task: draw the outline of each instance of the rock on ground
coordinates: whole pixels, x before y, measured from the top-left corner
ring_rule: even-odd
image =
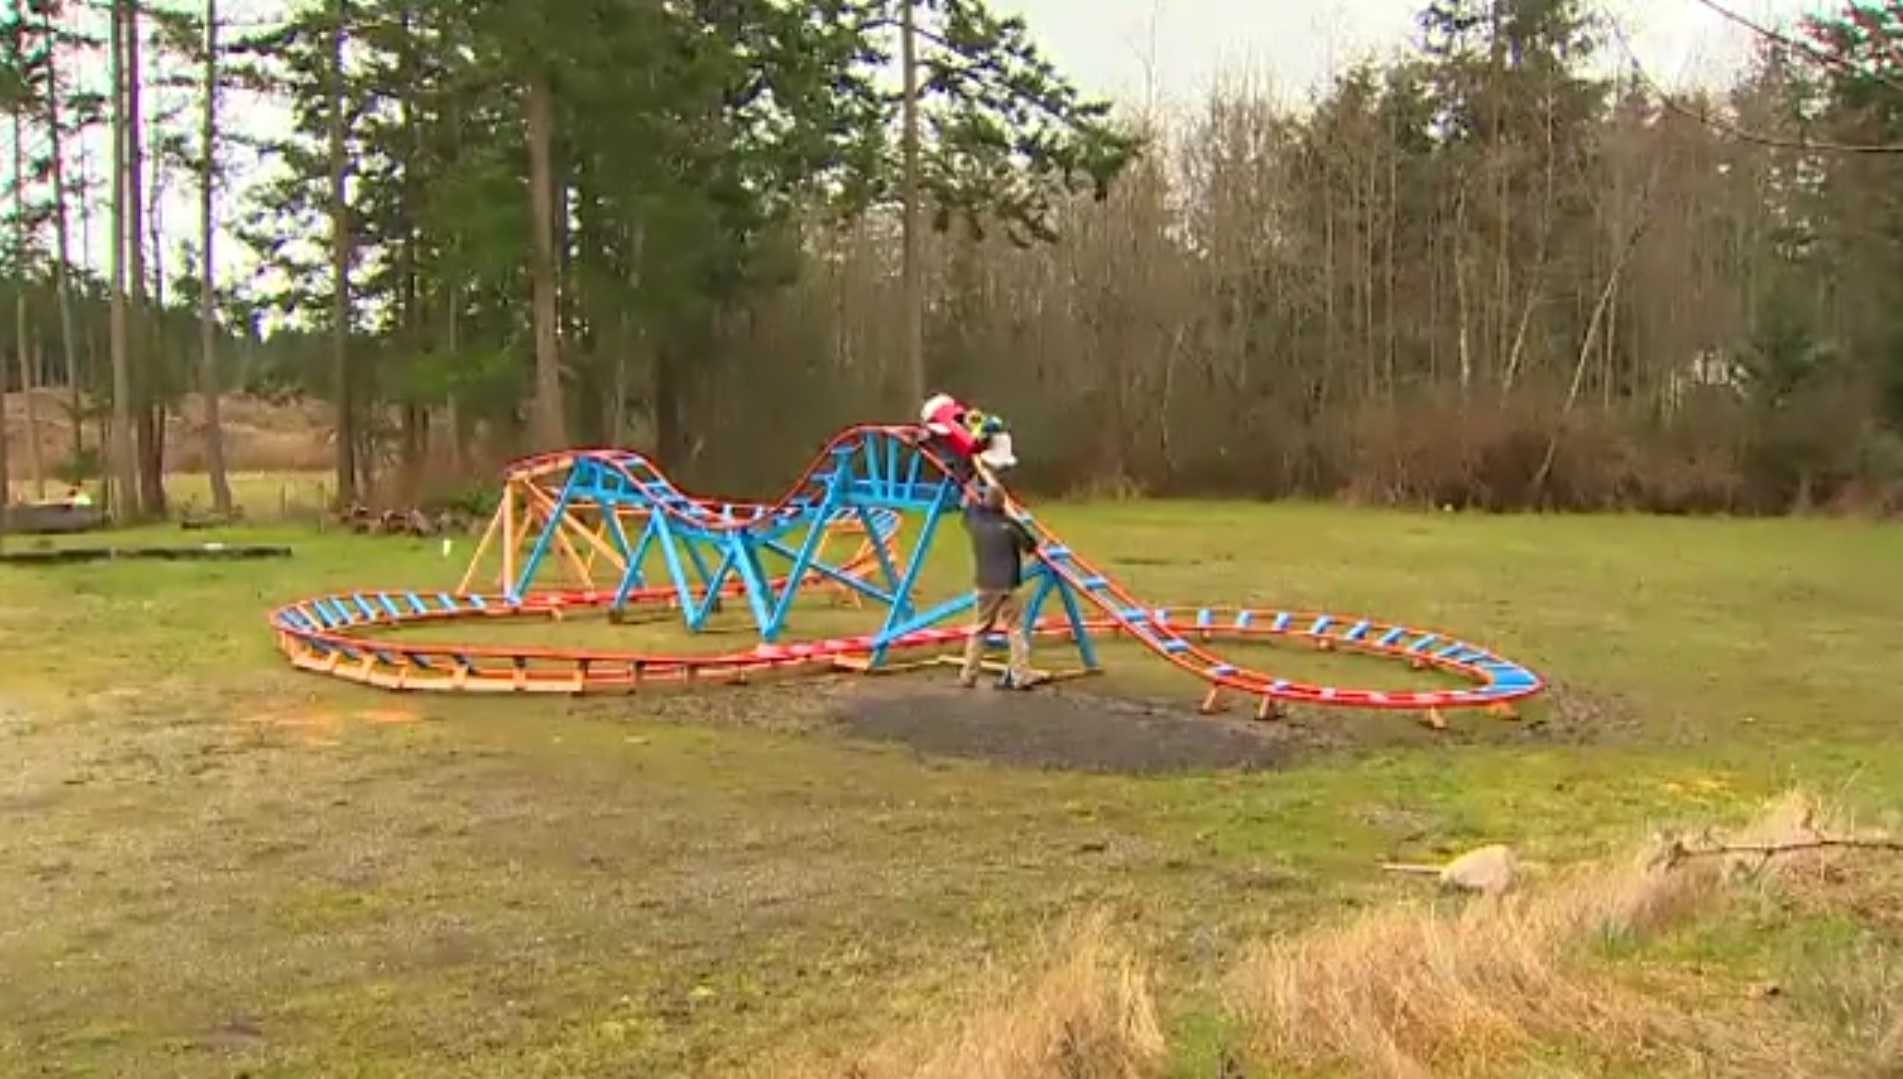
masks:
[[[1467,852],[1444,867],[1439,877],[1443,887],[1494,895],[1499,894],[1510,888],[1519,875],[1518,861],[1512,849],[1503,845],[1491,845]]]

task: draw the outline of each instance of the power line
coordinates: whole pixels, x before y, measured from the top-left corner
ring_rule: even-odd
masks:
[[[1882,74],[1861,71],[1850,61],[1774,29],[1760,24],[1736,12],[1713,0],[1694,0],[1698,4],[1768,40],[1803,53],[1823,64],[1849,71],[1857,75],[1870,77],[1899,93],[1903,93],[1903,85]]]
[[[1791,139],[1766,135],[1746,129],[1711,114],[1709,110],[1695,109],[1679,101],[1647,72],[1617,20],[1601,11],[1626,56],[1635,75],[1655,94],[1666,109],[1745,142],[1768,147],[1803,151],[1860,155],[1888,155],[1903,154],[1903,144],[1853,144],[1803,139]]]

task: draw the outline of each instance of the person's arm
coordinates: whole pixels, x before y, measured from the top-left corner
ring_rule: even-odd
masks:
[[[1038,545],[1037,539],[1024,524],[1014,518],[1007,518],[1012,529],[1019,549],[1022,554],[1029,554],[1035,551]]]

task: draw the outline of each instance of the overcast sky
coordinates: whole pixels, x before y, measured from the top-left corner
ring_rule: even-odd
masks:
[[[1407,47],[1419,35],[1413,18],[1425,0],[991,0],[996,8],[1023,15],[1051,59],[1089,94],[1139,106],[1153,95],[1161,106],[1194,105],[1218,79],[1245,76],[1265,83],[1284,99],[1296,102],[1335,71],[1361,56],[1385,56]],[[1753,35],[1694,0],[1587,0],[1588,6],[1612,14],[1624,28],[1648,73],[1667,87],[1725,83],[1748,55]],[[1803,13],[1840,8],[1843,0],[1718,0],[1731,9],[1762,23],[1786,25]],[[196,227],[196,209],[189,186],[181,181],[165,194],[166,246]],[[286,0],[223,0],[221,14],[248,22],[271,19],[286,10]],[[227,272],[250,273],[254,262],[227,236],[218,259]],[[93,214],[88,261],[103,260],[109,218]],[[106,136],[95,132],[87,171],[97,177],[104,168]],[[240,175],[220,210],[227,224],[247,179]],[[157,109],[168,96],[183,106],[190,97],[183,90],[151,93],[147,109]],[[1617,43],[1607,53],[1608,63],[1623,63]],[[263,118],[234,116],[229,120],[242,127]],[[177,266],[175,250],[166,251],[167,260]],[[83,73],[97,82],[99,70]]]
[[[1415,13],[1423,6],[1420,0],[994,0],[998,7],[1022,14],[1055,63],[1092,93],[1134,103],[1145,101],[1153,69],[1155,90],[1165,103],[1194,103],[1216,78],[1246,74],[1268,81],[1278,92],[1294,98],[1358,55],[1389,53],[1416,38]],[[1724,80],[1746,54],[1752,35],[1694,0],[1604,0],[1600,7],[1620,21],[1647,71],[1667,87]],[[1842,6],[1822,0],[1720,0],[1731,10],[1762,23],[1790,22],[1796,15]]]

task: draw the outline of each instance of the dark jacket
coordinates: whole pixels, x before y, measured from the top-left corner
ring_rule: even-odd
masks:
[[[965,524],[972,540],[976,588],[981,591],[1010,591],[1022,584],[1021,556],[1035,549],[1037,543],[1025,527],[1002,512],[989,509],[975,502],[965,508]]]

